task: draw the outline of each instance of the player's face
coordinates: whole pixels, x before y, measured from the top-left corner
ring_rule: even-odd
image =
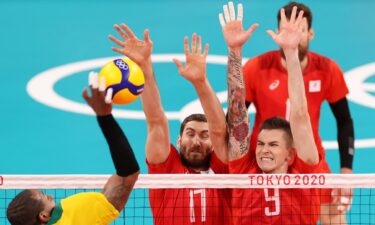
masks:
[[[36,199],[42,202],[43,206],[43,208],[42,213],[43,213],[48,217],[51,215],[52,211],[56,206],[56,204],[54,201],[52,196],[51,195],[47,195],[42,192],[38,191],[34,191],[33,196]]]
[[[256,149],[256,157],[257,163],[260,169],[265,173],[286,173],[288,168],[288,163],[290,159],[290,150],[287,143],[285,136],[284,131],[278,129],[268,130],[264,129],[259,133],[258,137],[258,141]]]
[[[182,134],[179,138],[177,144],[180,149],[180,153],[184,160],[188,165],[190,167],[197,169],[206,169],[209,165],[210,155],[212,151],[212,146],[208,131],[208,123],[204,122],[191,121],[186,124]]]

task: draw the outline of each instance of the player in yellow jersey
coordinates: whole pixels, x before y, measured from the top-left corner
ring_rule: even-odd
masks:
[[[91,72],[90,77],[90,82],[91,96],[88,95],[87,88],[83,92],[83,97],[96,114],[99,125],[108,143],[116,171],[108,180],[101,193],[93,192],[75,194],[62,200],[57,204],[50,195],[48,196],[42,192],[37,190],[25,190],[18,194],[10,203],[7,210],[7,215],[8,219],[12,225],[105,225],[109,224],[119,216],[119,212],[123,209],[138,177],[139,173],[139,167],[131,147],[125,135],[115,120],[112,115],[111,91],[105,92],[104,79],[98,80],[97,74]]]

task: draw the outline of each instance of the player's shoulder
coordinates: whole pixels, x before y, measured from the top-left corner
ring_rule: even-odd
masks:
[[[310,52],[308,53],[309,65],[310,63],[312,67],[317,70],[328,71],[334,69],[338,69],[339,67],[337,63],[332,59],[326,56],[314,52]]]
[[[245,65],[245,69],[247,67],[252,67],[253,70],[255,67],[259,69],[269,69],[276,66],[280,59],[280,55],[279,51],[275,50],[274,51],[270,51],[254,57],[249,59],[246,63]]]

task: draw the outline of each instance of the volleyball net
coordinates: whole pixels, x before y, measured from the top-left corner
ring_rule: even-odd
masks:
[[[203,174],[155,174],[140,176],[124,210],[120,213],[120,217],[112,224],[142,225],[147,224],[213,224],[217,225],[234,223],[235,224],[293,224],[302,224],[309,223],[319,216],[320,202],[327,197],[343,199],[350,202],[350,196],[341,195],[331,196],[332,192],[323,191],[341,189],[352,190],[352,200],[350,209],[346,215],[347,224],[375,224],[375,174],[357,174],[353,175],[331,174],[300,174],[296,175],[288,174],[279,175],[275,174],[219,175]],[[100,192],[110,175],[1,175],[0,180],[0,225],[10,225],[6,218],[7,207],[11,200],[20,192],[25,189],[38,189],[53,197],[57,201],[81,192]]]

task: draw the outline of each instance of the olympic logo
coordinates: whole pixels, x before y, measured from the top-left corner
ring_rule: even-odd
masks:
[[[27,84],[27,93],[35,100],[50,107],[65,111],[88,115],[94,115],[91,109],[85,104],[68,99],[55,92],[54,85],[59,81],[67,77],[80,72],[92,70],[102,67],[107,62],[115,59],[117,57],[109,57],[77,62],[60,66],[42,72],[33,77]],[[345,78],[350,90],[348,97],[349,100],[368,108],[375,109],[375,97],[367,92],[375,91],[375,85],[364,81],[375,74],[375,63],[371,63],[351,70],[345,73]],[[166,115],[169,120],[181,120],[193,112],[203,112],[198,98],[195,100],[187,103],[178,111],[166,111]],[[143,111],[139,110],[113,109],[113,115],[118,118],[122,118],[138,120],[144,120],[145,118]],[[155,54],[152,57],[154,63],[171,63],[174,57],[184,62],[185,56],[182,54]],[[207,64],[227,65],[227,56],[221,55],[209,55],[207,58]],[[369,139],[357,139],[355,144],[356,148],[368,148],[375,147],[375,138]],[[323,143],[326,149],[337,149],[337,140],[333,141],[324,141]],[[217,93],[220,103],[226,103],[227,99],[227,90]],[[248,113],[254,113],[255,109],[251,107]],[[248,60],[244,57],[243,61]]]
[[[121,60],[116,60],[115,63],[120,69],[124,70],[128,70],[128,67],[126,63]]]

